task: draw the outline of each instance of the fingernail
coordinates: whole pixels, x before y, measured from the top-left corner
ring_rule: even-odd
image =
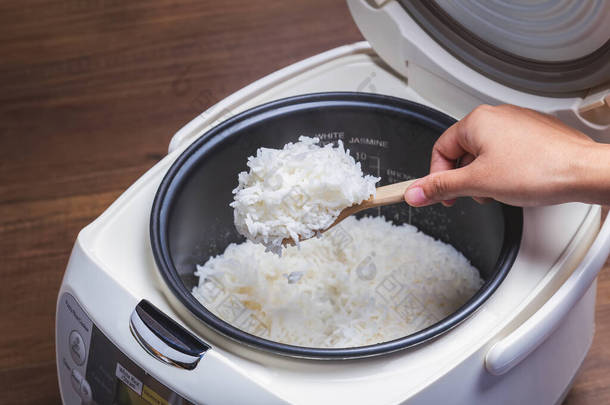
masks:
[[[419,206],[425,204],[427,201],[427,199],[422,188],[420,187],[414,187],[409,189],[405,193],[405,199],[408,204],[414,206]]]

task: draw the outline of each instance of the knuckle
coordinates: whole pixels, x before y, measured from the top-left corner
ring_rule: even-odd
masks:
[[[430,190],[435,198],[443,198],[446,194],[448,190],[448,184],[442,176],[436,176],[431,179],[430,186]]]
[[[485,116],[489,114],[493,111],[494,107],[490,105],[486,104],[482,104],[475,107],[471,113],[471,116],[479,118]]]

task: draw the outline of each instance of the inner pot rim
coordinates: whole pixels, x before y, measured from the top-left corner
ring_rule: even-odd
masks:
[[[505,278],[517,256],[521,240],[523,224],[523,214],[521,208],[501,204],[504,221],[504,237],[502,247],[492,275],[477,292],[464,304],[450,315],[430,326],[412,334],[389,341],[364,346],[340,348],[315,348],[291,345],[273,341],[250,334],[231,325],[207,310],[184,285],[173,263],[169,246],[168,225],[172,204],[184,181],[199,159],[191,160],[243,128],[244,122],[260,119],[267,119],[293,111],[331,106],[350,106],[397,111],[406,116],[426,123],[442,131],[457,121],[444,113],[414,102],[394,97],[368,93],[342,92],[328,92],[299,95],[270,102],[239,113],[206,132],[183,151],[168,170],[159,186],[152,205],[150,221],[150,235],[152,251],[159,272],[174,295],[194,316],[217,332],[239,343],[256,349],[292,357],[314,359],[348,359],[381,355],[415,346],[442,335],[468,318],[491,296]],[[176,177],[182,169],[183,175]]]

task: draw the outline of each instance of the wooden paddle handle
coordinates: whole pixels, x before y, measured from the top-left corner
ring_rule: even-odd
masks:
[[[367,208],[394,204],[399,203],[404,201],[404,194],[407,188],[418,179],[413,179],[415,180],[410,180],[379,187],[376,190],[376,195],[374,198],[367,200],[366,204]]]
[[[396,183],[377,188],[376,189],[376,196],[360,203],[344,209],[340,213],[334,222],[327,228],[319,231],[324,232],[330,229],[349,216],[366,209],[376,207],[400,203],[404,201],[404,193],[409,186],[417,180],[417,179],[412,180]],[[284,246],[293,245],[295,244],[289,237],[281,241]]]

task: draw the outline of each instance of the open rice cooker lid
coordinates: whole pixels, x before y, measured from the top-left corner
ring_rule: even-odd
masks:
[[[475,71],[501,84],[523,92],[554,97],[586,96],[592,88],[610,89],[610,2],[603,0],[537,0],[531,1],[441,0],[348,0],[350,10],[357,24],[365,37],[385,61],[400,72],[406,62],[421,62],[422,56],[442,61],[440,52],[432,53],[432,48],[425,49],[425,40],[432,39],[451,55]],[[419,33],[423,30],[429,38],[424,38]],[[396,61],[399,55],[403,61]]]

